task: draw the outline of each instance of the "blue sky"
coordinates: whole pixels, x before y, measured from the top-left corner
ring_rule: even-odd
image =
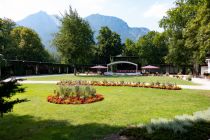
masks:
[[[165,15],[166,11],[174,6],[174,0],[0,0],[0,17],[6,17],[16,21],[20,20],[29,15],[41,11],[45,11],[49,14],[58,15],[68,9],[69,4],[70,5],[77,10],[80,16],[85,17],[91,14],[95,14],[97,13],[106,15],[119,17],[127,22],[129,26],[134,27],[147,27],[152,30],[162,31],[158,26],[158,21]]]

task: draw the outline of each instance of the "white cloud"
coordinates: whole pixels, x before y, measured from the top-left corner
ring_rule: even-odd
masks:
[[[143,16],[147,18],[153,17],[154,18],[161,18],[166,15],[166,13],[172,6],[172,4],[170,3],[155,3],[155,4],[151,6],[148,10],[144,12]]]

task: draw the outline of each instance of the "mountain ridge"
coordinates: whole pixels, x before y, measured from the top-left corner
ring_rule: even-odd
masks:
[[[92,14],[88,16],[84,19],[88,21],[92,29],[96,32],[95,36],[99,35],[98,34],[98,32],[102,26],[108,26],[112,31],[116,32],[121,36],[122,42],[125,42],[126,38],[128,38],[134,41],[137,41],[139,38],[140,37],[144,35],[150,30],[144,27],[129,27],[129,25],[123,20],[117,17],[111,16],[107,16],[99,14]]]
[[[27,27],[32,29],[36,31],[39,35],[41,39],[43,44],[45,45],[46,49],[50,51],[54,51],[55,48],[51,47],[51,43],[53,36],[54,33],[58,32],[58,26],[52,16],[48,15],[46,12],[42,11],[39,12],[31,15],[30,15],[20,21],[17,22],[18,25]]]
[[[125,42],[126,38],[128,38],[134,41],[136,41],[142,36],[149,32],[149,29],[144,27],[129,27],[129,26],[126,22],[121,19],[117,17],[111,16],[107,16],[99,14],[92,14],[84,18],[87,22],[88,21],[91,27],[94,32],[94,38],[96,39],[97,34],[98,36],[99,31],[102,26],[106,26],[110,28],[113,31],[119,34],[121,37],[122,42]],[[51,43],[53,38],[53,34],[54,34],[59,31],[59,20],[54,15],[50,15],[43,11],[39,11],[41,12],[38,12],[28,16],[21,20],[17,22],[17,25],[24,26],[32,29],[36,31],[39,35],[41,39],[47,50],[51,51],[49,52],[55,51],[55,48],[51,47]]]

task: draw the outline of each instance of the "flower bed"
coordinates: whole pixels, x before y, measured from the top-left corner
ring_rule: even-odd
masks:
[[[48,96],[47,99],[48,102],[58,104],[86,104],[95,102],[103,100],[104,98],[102,95],[98,94],[97,94],[93,97],[82,98],[78,97],[68,97],[62,98],[58,96]]]
[[[88,86],[77,86],[79,85],[73,86],[66,85],[64,86],[59,86],[59,89],[58,89],[54,91],[54,95],[51,95],[47,97],[47,101],[51,103],[60,104],[86,104],[95,102],[100,101],[101,101],[105,98],[102,95],[98,94],[96,94],[96,90],[92,87]]]
[[[109,81],[103,80],[105,81],[62,81],[58,83],[57,84],[57,85],[66,86],[80,85],[84,85],[101,86],[123,86],[136,87],[153,88],[161,89],[174,90],[181,90],[181,88],[175,84],[167,83],[163,83],[155,82],[157,83],[151,82],[153,83],[137,82],[126,82],[122,81],[118,82],[113,81]]]

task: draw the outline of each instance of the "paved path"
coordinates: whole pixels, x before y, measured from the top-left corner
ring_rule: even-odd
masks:
[[[24,81],[20,81],[21,84],[55,84],[59,82],[60,81],[34,81],[26,80]]]
[[[203,90],[210,90],[210,80],[198,78],[193,78],[192,81],[193,82],[199,85],[178,85],[182,88],[184,89],[188,89]],[[26,84],[55,84],[60,81],[36,81],[24,80],[26,81],[22,81],[19,83]]]
[[[181,88],[185,89],[189,89],[202,90],[210,90],[210,80],[201,78],[192,78],[192,82],[197,84],[199,85],[181,85],[180,84]]]

